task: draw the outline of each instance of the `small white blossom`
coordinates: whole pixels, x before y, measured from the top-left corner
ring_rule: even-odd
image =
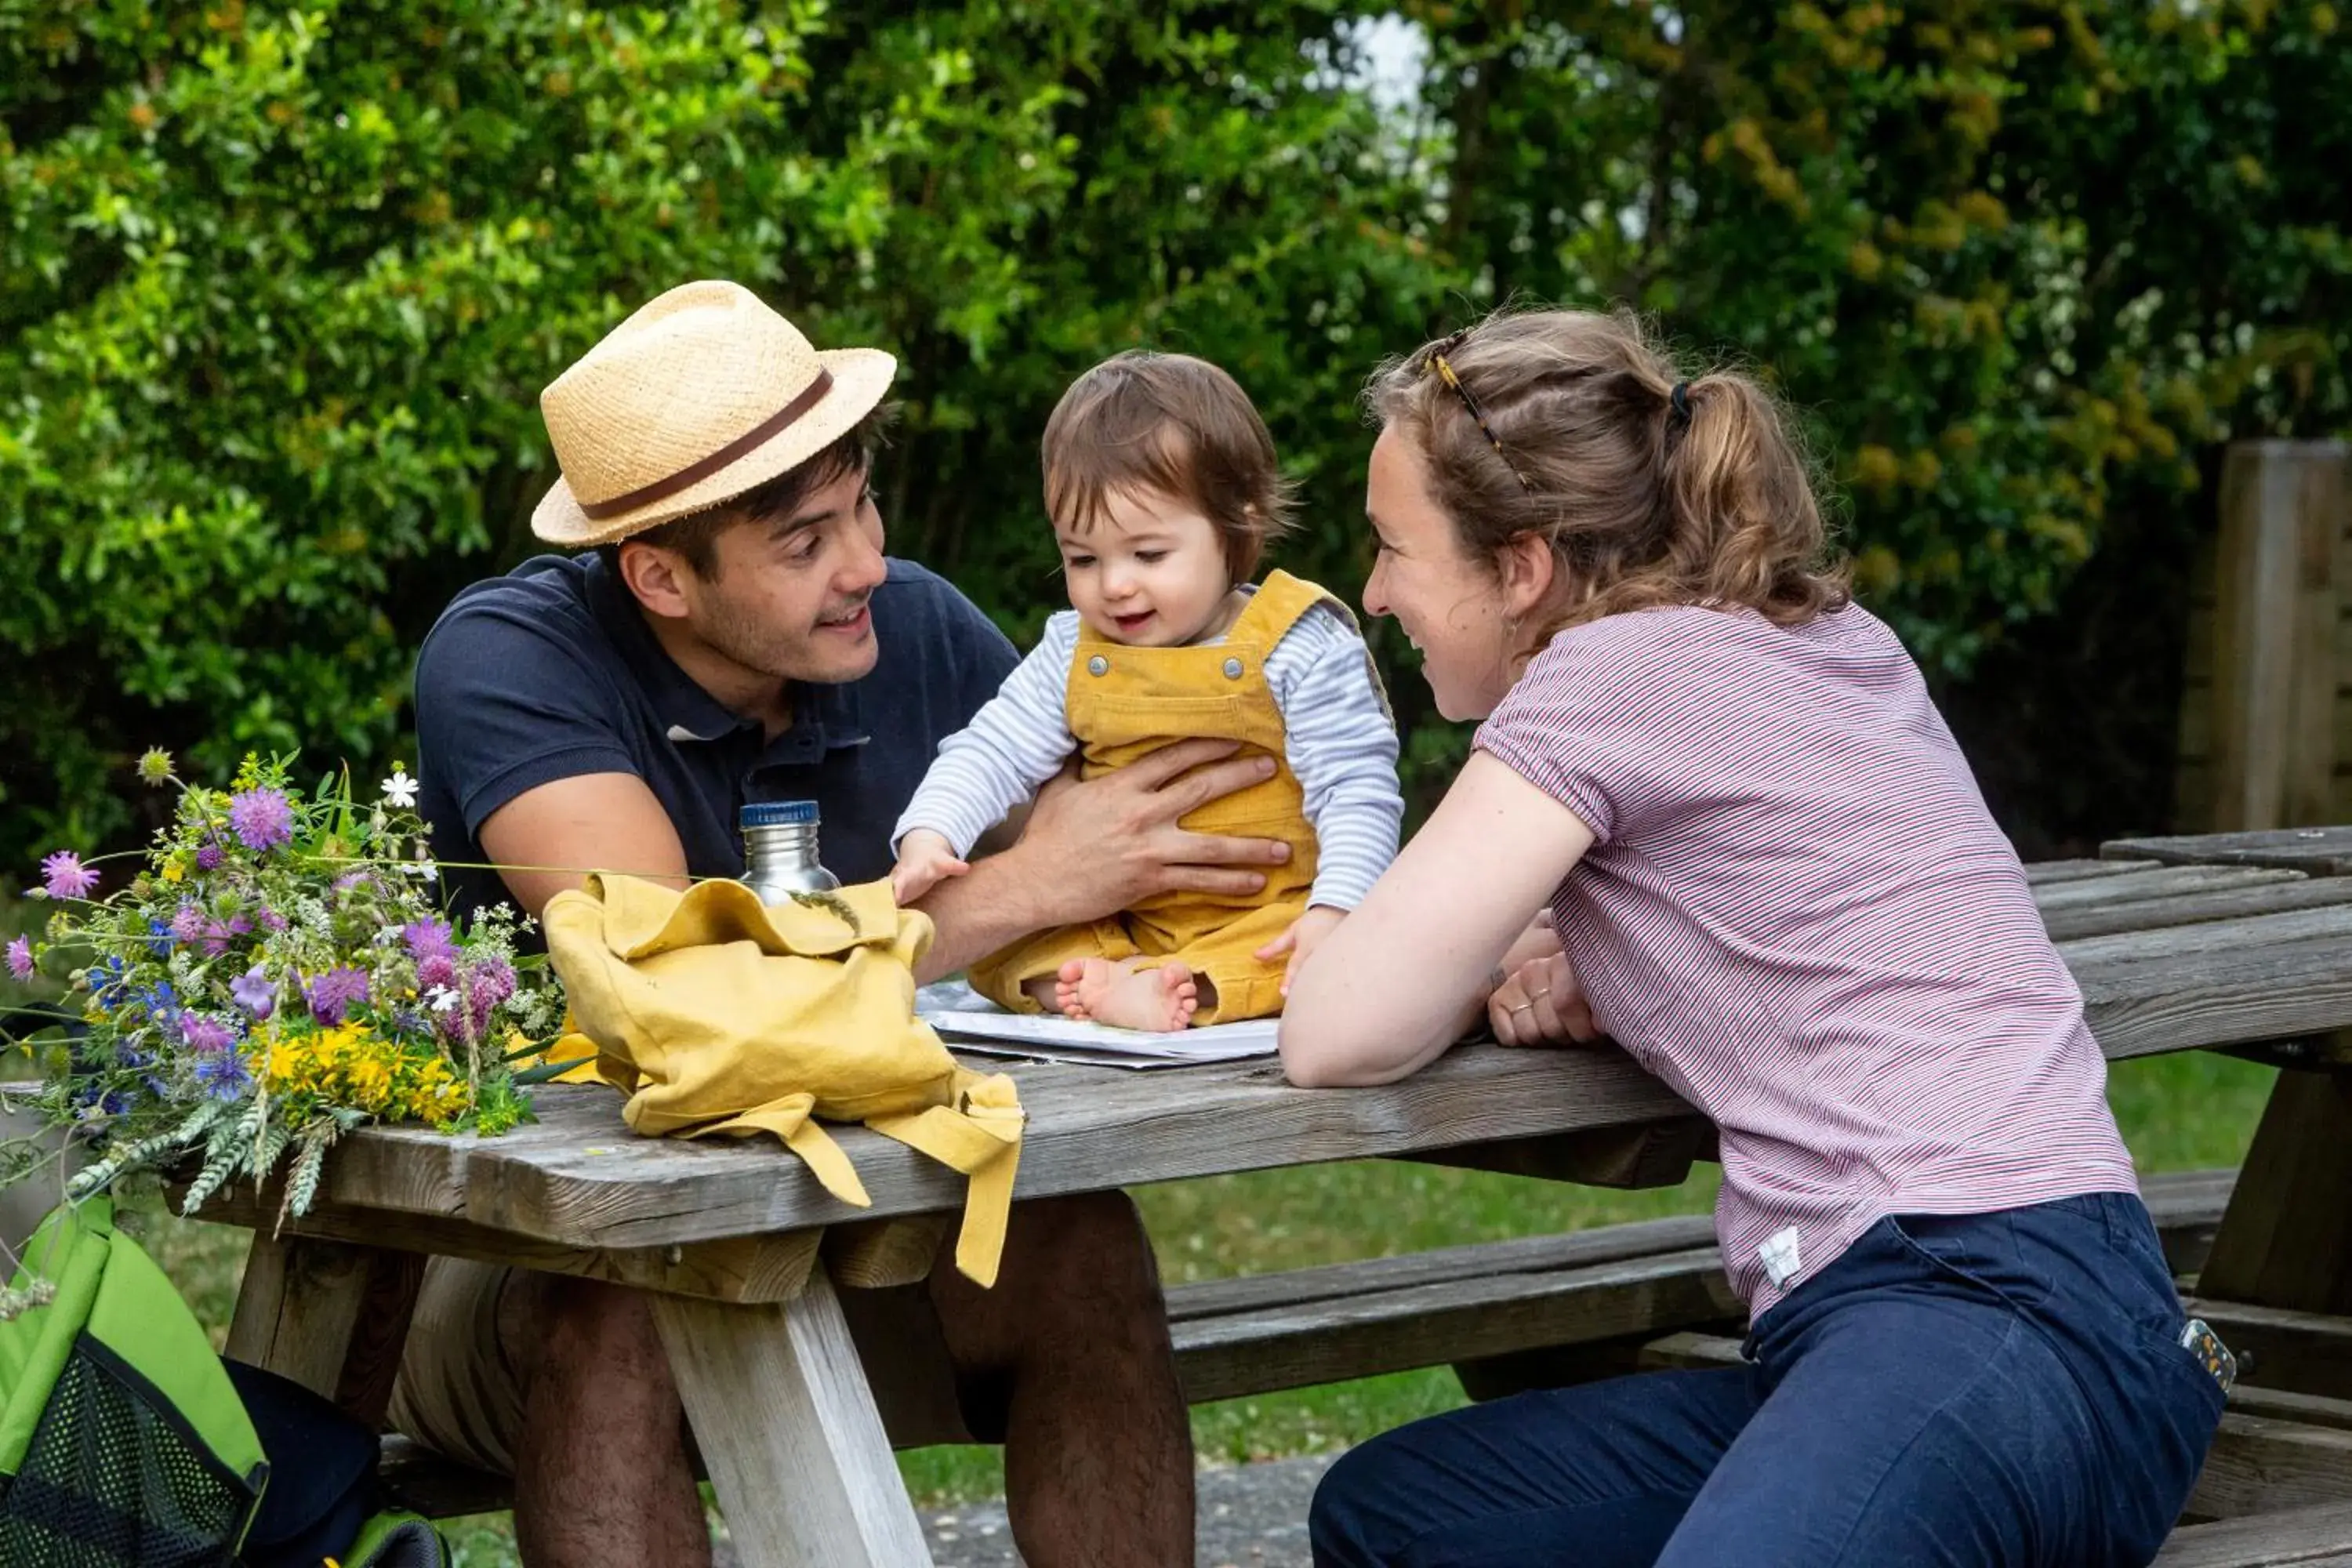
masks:
[[[427,858],[404,864],[404,869],[409,874],[423,881],[431,882],[437,875],[437,866]]]
[[[425,999],[434,1011],[444,1013],[450,1011],[458,1004],[460,997],[457,991],[448,986],[435,986],[428,991]]]
[[[391,775],[381,782],[383,801],[404,809],[414,809],[417,799],[418,781],[406,773],[398,763]]]

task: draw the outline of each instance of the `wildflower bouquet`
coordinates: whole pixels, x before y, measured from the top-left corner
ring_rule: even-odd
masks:
[[[66,1187],[68,1197],[88,1196],[136,1169],[184,1164],[190,1173],[182,1208],[191,1213],[229,1181],[288,1171],[283,1212],[307,1212],[328,1151],[341,1135],[373,1121],[422,1122],[445,1131],[502,1131],[530,1113],[511,1064],[557,1034],[563,1002],[541,959],[518,959],[513,942],[521,922],[503,905],[462,930],[439,916],[414,780],[397,766],[374,804],[355,804],[347,775],[323,781],[307,800],[288,786],[291,759],[247,759],[227,793],[183,784],[168,754],[150,750],[138,765],[144,781],[181,792],[174,814],[125,885],[100,895],[106,873],[67,850],[47,856],[33,897],[59,903],[41,942],[21,936],[5,948],[5,963],[20,983],[44,973],[65,980],[72,1010],[36,1040],[45,1079],[31,1100],[45,1122],[95,1156]],[[29,1167],[20,1152],[11,1175]]]

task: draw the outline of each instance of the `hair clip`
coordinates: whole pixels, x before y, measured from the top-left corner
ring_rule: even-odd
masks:
[[[1533,492],[1534,486],[1511,458],[1507,451],[1491,427],[1476,400],[1463,383],[1447,356],[1447,352],[1459,347],[1468,335],[1466,328],[1429,345],[1423,352],[1425,369],[1433,370],[1441,381],[1457,396],[1476,427],[1525,491]]]

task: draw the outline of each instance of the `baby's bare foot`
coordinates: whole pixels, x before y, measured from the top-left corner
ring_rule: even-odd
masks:
[[[1108,960],[1097,957],[1068,960],[1060,968],[1055,986],[1055,1005],[1066,1017],[1085,1022],[1089,1016],[1086,996],[1108,985],[1112,978],[1112,967]]]
[[[1073,986],[1075,1001],[1086,1016],[1105,1024],[1140,1030],[1165,1031],[1187,1028],[1198,1006],[1198,985],[1188,966],[1175,960],[1156,963],[1139,957],[1111,965],[1100,960],[1087,960]]]

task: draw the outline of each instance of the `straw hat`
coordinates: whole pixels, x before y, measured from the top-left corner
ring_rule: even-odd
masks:
[[[546,387],[540,403],[562,475],[533,512],[532,530],[541,540],[577,548],[606,543],[721,503],[794,468],[848,432],[882,400],[895,374],[895,357],[874,349],[814,350],[793,325],[743,287],[726,281],[697,281],[670,289],[638,310]]]

